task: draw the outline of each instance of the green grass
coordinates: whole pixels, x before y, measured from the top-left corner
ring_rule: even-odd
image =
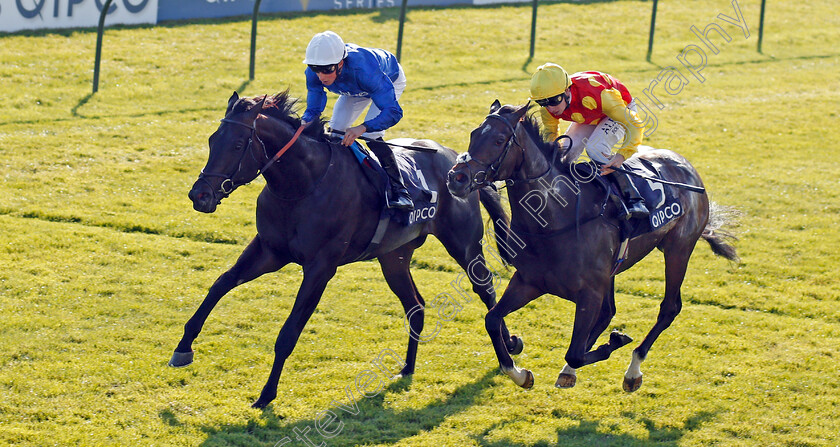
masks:
[[[277,400],[264,412],[249,408],[268,376],[275,339],[303,274],[296,265],[237,288],[220,302],[195,344],[197,362],[184,370],[165,367],[184,325],[216,277],[228,268],[254,234],[254,203],[263,181],[241,188],[210,216],[193,211],[186,193],[207,158],[207,137],[216,129],[232,90],[250,96],[290,89],[294,96],[304,95],[301,57],[311,34],[324,29],[338,30],[347,41],[394,50],[399,9],[269,16],[260,21],[256,79],[247,82],[249,22],[232,20],[111,28],[105,32],[100,91],[91,95],[94,30],[41,31],[0,36],[0,319],[0,445],[135,445],[272,446],[306,429],[312,442],[336,446],[840,446],[840,287],[835,277],[838,255],[840,100],[840,20],[831,1],[814,2],[769,2],[762,55],[756,52],[759,2],[739,2],[751,37],[717,19],[733,39],[728,43],[712,35],[721,52],[708,56],[702,84],[692,77],[678,95],[660,94],[659,127],[647,142],[685,154],[701,173],[713,200],[741,211],[739,265],[716,258],[702,241],[695,251],[683,289],[684,311],[655,344],[643,367],[645,382],[637,393],[624,394],[620,382],[631,353],[626,347],[604,362],[581,369],[576,388],[561,391],[552,387],[570,339],[573,305],[556,297],[543,297],[506,319],[527,345],[516,363],[535,372],[536,387],[525,392],[500,373],[483,324],[484,308],[475,297],[452,322],[428,316],[427,331],[441,323],[437,337],[421,346],[413,379],[386,380],[377,395],[359,399],[355,416],[341,409],[348,401],[345,390],[386,348],[404,356],[406,339],[398,301],[389,293],[375,262],[358,263],[340,268],[284,369]],[[410,9],[402,53],[409,84],[402,100],[406,116],[388,135],[431,138],[462,152],[493,100],[524,104],[531,71],[545,61],[556,61],[572,71],[596,69],[617,75],[638,98],[665,67],[683,68],[675,58],[686,45],[699,43],[688,27],[703,28],[721,14],[735,16],[730,1],[660,2],[652,64],[645,61],[650,2],[627,1],[540,4],[536,56],[528,61],[530,5]],[[617,278],[617,315],[612,324],[640,341],[654,322],[664,284],[662,255],[654,254]],[[426,300],[449,290],[460,269],[432,239],[415,256],[413,273]],[[341,432],[326,440],[314,428],[325,410],[339,417],[328,429]]]

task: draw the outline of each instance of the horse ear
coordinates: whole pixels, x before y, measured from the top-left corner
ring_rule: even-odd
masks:
[[[235,90],[230,98],[229,98],[227,107],[225,115],[228,115],[232,109],[235,103],[239,100],[239,96],[237,92]]]
[[[530,106],[530,100],[529,102],[522,106],[518,108],[513,112],[517,119],[521,119],[527,112]]]
[[[263,107],[264,104],[267,98],[267,95],[264,95],[261,100],[256,103],[249,111],[254,119],[256,119],[262,111]]]
[[[501,104],[497,98],[491,105],[490,110],[490,114],[492,114],[499,110],[501,108]]]

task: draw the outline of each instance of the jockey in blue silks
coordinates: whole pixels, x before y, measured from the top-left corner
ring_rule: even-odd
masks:
[[[307,89],[307,108],[302,117],[302,124],[306,125],[316,119],[325,109],[327,101],[325,89],[338,95],[329,124],[331,129],[344,132],[342,144],[349,147],[360,135],[368,138],[368,146],[376,155],[391,181],[391,192],[388,196],[388,207],[411,210],[413,203],[404,185],[391,148],[383,140],[384,131],[398,123],[404,113],[398,102],[406,84],[406,78],[402,68],[394,55],[382,49],[366,48],[344,42],[337,34],[330,30],[314,35],[307,47],[304,62],[308,66],[305,70]],[[370,106],[362,124],[350,128],[367,106]]]

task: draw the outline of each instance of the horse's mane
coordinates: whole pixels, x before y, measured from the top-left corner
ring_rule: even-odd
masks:
[[[267,95],[263,104],[262,111],[263,115],[275,118],[285,122],[297,129],[300,125],[301,121],[297,111],[298,99],[291,97],[288,89],[273,95]],[[317,122],[310,123],[303,132],[303,134],[318,140],[323,140],[326,136],[324,128],[326,122],[323,117],[319,117]],[[243,112],[254,107],[264,97],[259,97],[248,98],[244,97],[235,103],[231,113]]]
[[[561,148],[559,144],[551,139],[547,131],[542,130],[536,112],[530,112],[522,118],[521,124],[545,158],[549,161],[554,160],[555,167],[561,170],[568,171],[573,160],[568,160],[567,156],[571,148]],[[499,114],[512,113],[515,107],[509,105],[505,105],[499,110]]]

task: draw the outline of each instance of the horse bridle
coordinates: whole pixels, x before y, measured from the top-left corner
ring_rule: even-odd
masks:
[[[510,151],[511,147],[515,144],[524,155],[524,149],[517,139],[516,134],[516,126],[512,125],[507,119],[497,114],[490,114],[486,116],[486,120],[495,119],[504,123],[506,127],[510,130],[511,134],[507,139],[503,150],[496,159],[488,163],[484,163],[474,158],[467,152],[459,156],[457,161],[465,164],[470,173],[470,191],[487,186],[493,186],[493,182],[496,181],[495,176]],[[476,162],[483,169],[473,174],[468,162],[472,160]],[[536,177],[522,180],[522,182],[529,183],[533,182],[546,175],[551,171],[551,165],[545,173]],[[505,179],[506,185],[511,185],[517,182],[512,179]]]
[[[221,183],[219,188],[216,192],[224,198],[228,197],[235,189],[250,182],[238,184],[234,183],[232,177],[241,170],[242,161],[246,152],[251,154],[254,161],[259,162],[254,155],[251,149],[254,140],[258,141],[262,148],[266,161],[264,165],[256,173],[255,178],[261,174],[264,174],[272,165],[276,161],[295,143],[306,126],[299,126],[287,143],[275,154],[271,157],[267,152],[266,144],[260,139],[256,129],[256,119],[250,124],[230,119],[226,117],[220,120],[221,122],[243,126],[251,130],[251,134],[248,139],[248,142],[239,159],[236,170],[230,175],[221,173],[205,172],[203,168],[199,176],[199,180],[203,180],[212,190],[212,185],[207,181],[205,177],[220,177],[224,179]]]
[[[227,118],[219,120],[224,123],[234,124],[246,127],[251,131],[246,147],[243,149],[235,169],[231,174],[215,172],[209,172],[202,169],[198,179],[204,181],[212,190],[212,186],[206,177],[219,177],[223,179],[219,186],[219,189],[215,191],[220,194],[222,199],[228,197],[235,189],[250,182],[247,182],[238,184],[233,181],[233,177],[241,170],[241,166],[246,153],[250,153],[255,162],[259,162],[254,155],[251,148],[254,140],[258,141],[262,147],[266,159],[270,159],[266,151],[264,144],[257,134],[256,127],[256,120],[251,124],[246,123]],[[263,171],[259,170],[256,175]]]
[[[490,119],[495,119],[501,121],[510,130],[511,134],[506,140],[504,148],[496,159],[488,163],[484,163],[477,159],[471,157],[468,152],[464,155],[459,156],[459,161],[465,162],[470,173],[470,189],[472,190],[486,186],[495,181],[495,176],[510,151],[511,146],[515,144],[522,152],[522,148],[516,137],[516,128],[509,121],[497,114],[491,114],[486,116],[486,121]],[[472,170],[467,162],[471,160],[478,164],[481,169],[472,175]],[[492,179],[488,183],[488,178]]]

